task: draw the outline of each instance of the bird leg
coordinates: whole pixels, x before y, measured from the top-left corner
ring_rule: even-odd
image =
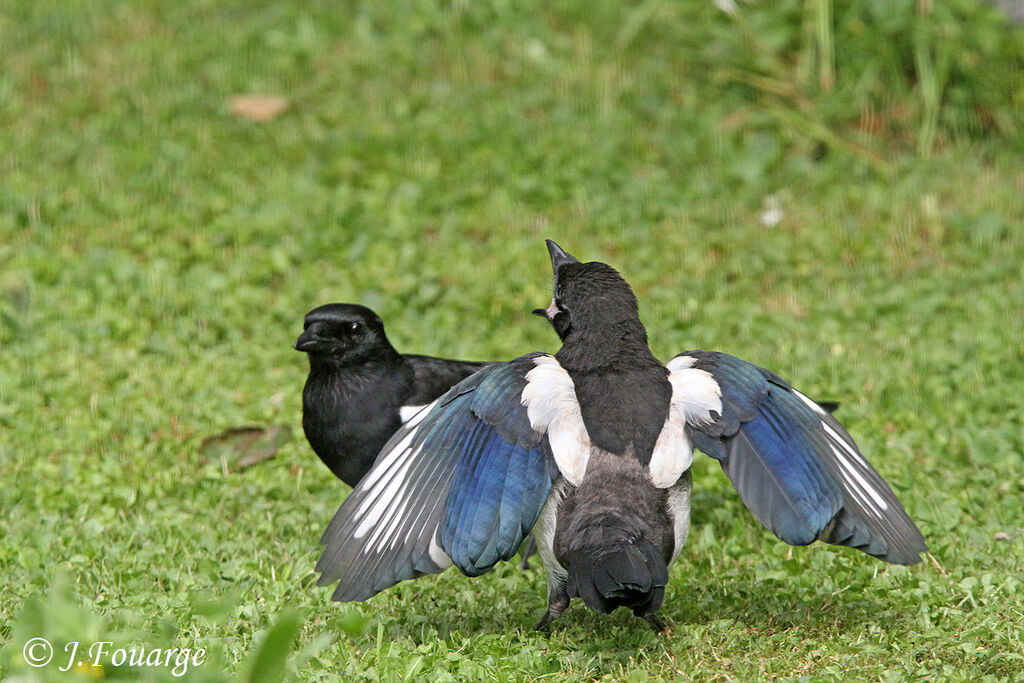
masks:
[[[556,583],[553,585],[549,585],[549,603],[547,611],[535,628],[535,630],[543,630],[548,626],[563,613],[570,603],[570,599],[568,593],[564,584],[560,585]]]
[[[525,547],[522,553],[522,557],[520,567],[522,571],[529,569],[529,560],[530,556],[537,552],[536,542],[532,534],[528,539]]]
[[[654,613],[650,613],[642,617],[646,620],[656,633],[661,633],[665,631],[667,627],[665,623]]]

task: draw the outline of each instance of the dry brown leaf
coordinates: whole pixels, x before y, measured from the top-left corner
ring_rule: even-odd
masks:
[[[229,100],[229,106],[232,114],[258,122],[265,122],[274,118],[286,110],[289,105],[289,101],[282,97],[271,95],[248,94],[232,96]]]
[[[232,428],[204,439],[199,448],[199,454],[205,462],[220,461],[227,472],[240,472],[258,463],[273,457],[281,446],[291,439],[291,428],[285,424],[276,425]]]

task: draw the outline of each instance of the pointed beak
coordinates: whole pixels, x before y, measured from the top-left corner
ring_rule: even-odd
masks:
[[[560,266],[570,263],[580,263],[577,259],[565,251],[556,243],[553,240],[547,239],[546,242],[551,259],[553,269],[556,274]]]
[[[315,334],[310,330],[306,330],[298,337],[292,347],[297,351],[308,352],[315,348],[317,341]]]
[[[546,239],[546,243],[550,256],[553,270],[557,284],[558,276],[558,271],[561,266],[573,263],[580,263],[577,259],[560,247],[557,243],[550,239]],[[561,312],[554,297],[551,304],[547,309],[539,308],[533,310],[532,314],[543,317],[552,322],[556,315]]]

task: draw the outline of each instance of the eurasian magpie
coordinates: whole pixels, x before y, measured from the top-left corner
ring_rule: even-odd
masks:
[[[536,311],[551,323],[563,343],[557,354],[531,353],[473,374],[409,420],[386,445],[373,468],[344,502],[323,535],[319,585],[339,582],[332,598],[342,601],[364,600],[395,583],[455,566],[469,576],[479,575],[513,554],[532,528],[548,575],[548,609],[537,628],[548,625],[577,597],[594,610],[607,613],[624,605],[659,629],[664,627],[656,614],[663,601],[669,567],[688,537],[692,454],[695,447],[719,461],[745,504],[762,524],[788,544],[805,545],[817,540],[854,547],[889,563],[914,564],[927,549],[923,538],[893,493],[832,415],[772,372],[718,351],[686,351],[664,365],[650,352],[634,293],[616,270],[600,262],[582,263],[548,240],[555,279],[552,305]]]
[[[336,476],[353,488],[368,471],[381,448],[409,416],[436,399],[455,384],[489,364],[398,353],[386,337],[382,320],[372,309],[356,304],[332,303],[316,307],[305,316],[303,332],[294,343],[294,348],[309,355],[310,370],[303,392],[303,430],[313,450]]]

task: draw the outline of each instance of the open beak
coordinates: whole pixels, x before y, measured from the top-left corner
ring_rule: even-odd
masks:
[[[550,239],[545,240],[550,255],[553,271],[557,282],[558,270],[562,265],[580,262],[570,254],[566,252],[556,243]],[[539,308],[532,310],[533,314],[547,319],[552,322],[556,315],[561,312],[553,297],[551,304],[547,309]]]

